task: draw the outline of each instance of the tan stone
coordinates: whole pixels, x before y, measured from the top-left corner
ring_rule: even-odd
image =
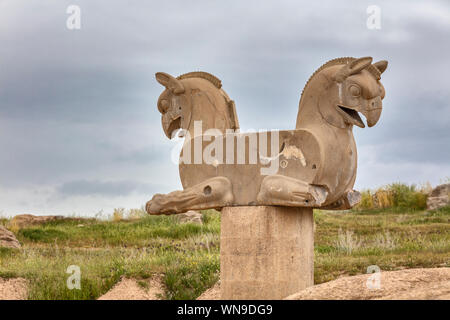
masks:
[[[0,247],[13,248],[17,249],[22,247],[12,232],[8,230],[4,227],[0,225]]]
[[[247,206],[245,207],[227,207],[222,209],[221,226],[221,293],[222,299],[281,299],[291,294],[313,285],[313,218],[312,209],[308,208],[275,207],[271,206]]]
[[[371,299],[390,300],[435,300],[439,299],[446,300],[450,300],[450,268],[429,268],[427,269],[411,269],[395,271],[382,271],[379,274],[379,286],[367,286],[367,282],[372,283],[371,280],[375,274],[368,274],[341,278],[325,283],[314,286],[287,297],[287,300],[367,300]]]
[[[28,281],[23,278],[16,278],[6,279],[0,278],[0,300],[26,300],[28,295]]]
[[[143,280],[132,279],[124,277],[122,277],[118,283],[105,294],[98,298],[98,300],[161,300],[164,296],[164,287],[162,278],[159,274],[151,278]],[[142,283],[144,285],[139,285],[138,281]]]
[[[220,281],[218,281],[214,286],[208,289],[199,296],[196,300],[221,300],[220,289]]]
[[[429,195],[427,199],[427,209],[429,210],[433,210],[438,209],[442,207],[450,205],[450,184],[442,184],[433,189]]]
[[[295,130],[252,133],[240,133],[235,104],[224,91],[220,80],[207,72],[193,72],[176,77],[158,71],[155,79],[166,88],[157,101],[160,113],[164,132],[171,139],[179,128],[185,137],[180,159],[179,170],[183,189],[166,194],[157,194],[145,205],[148,214],[171,214],[213,208],[222,209],[221,250],[221,289],[223,299],[280,299],[313,284],[313,227],[312,208],[335,209],[349,209],[360,201],[360,193],[352,189],[356,179],[357,153],[352,126],[366,127],[358,113],[364,114],[370,128],[379,121],[385,90],[379,79],[387,67],[387,61],[372,62],[372,57],[355,58],[347,57],[329,61],[316,70],[305,85],[300,100]]]
[[[192,223],[201,225],[203,224],[203,220],[202,219],[203,215],[199,212],[198,212],[191,210],[184,213],[178,214],[177,217],[179,219],[180,223]]]
[[[213,75],[203,72],[192,72],[176,78],[160,71],[155,77],[166,89],[158,99],[158,109],[161,113],[163,130],[170,139],[178,128],[184,130],[185,139],[179,169],[183,190],[164,194],[157,194],[145,205],[149,214],[171,214],[194,210],[232,206],[247,206],[270,205],[332,209],[349,209],[360,201],[360,194],[352,189],[356,178],[357,152],[352,130],[353,126],[366,127],[358,113],[364,114],[370,128],[379,121],[385,90],[379,79],[387,67],[387,61],[380,61],[372,64],[372,57],[354,58],[348,57],[334,59],[321,66],[310,78],[304,88],[300,100],[295,130],[285,130],[276,132],[279,136],[272,139],[272,132],[263,132],[267,137],[266,141],[262,140],[260,132],[255,139],[249,137],[257,133],[240,133],[235,104],[224,91],[220,80]],[[275,162],[280,164],[274,173],[262,173],[261,168],[270,167]],[[241,148],[227,141],[244,141]],[[271,146],[272,141],[276,141],[277,145]],[[232,156],[225,158],[219,154]],[[203,158],[210,155],[209,160]]]

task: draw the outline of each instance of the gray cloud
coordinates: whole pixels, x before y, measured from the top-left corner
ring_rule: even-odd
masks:
[[[155,105],[162,88],[154,79],[154,73],[161,70],[175,75],[194,70],[207,70],[222,79],[224,88],[236,102],[241,126],[245,129],[294,129],[300,92],[309,76],[324,62],[340,56],[373,56],[375,59],[389,59],[389,68],[382,77],[387,92],[381,122],[375,128],[354,130],[359,147],[360,162],[357,188],[400,180],[415,183],[415,179],[427,179],[434,183],[449,174],[450,80],[444,72],[450,68],[450,5],[445,1],[428,1],[427,3],[378,1],[382,14],[382,30],[368,30],[366,27],[368,1],[345,2],[277,1],[278,2],[242,1],[211,2],[206,0],[137,3],[129,1],[78,0],[76,2],[82,8],[82,30],[70,31],[65,28],[66,8],[74,1],[42,2],[42,1],[8,0],[0,2],[0,187],[13,191],[19,189],[24,198],[36,189],[54,190],[55,195],[64,195],[67,200],[54,203],[52,209],[64,211],[71,196],[88,196],[89,194],[111,197],[111,205],[119,206],[117,195],[128,196],[128,203],[135,201],[138,208],[146,199],[133,197],[137,192],[167,192],[180,187],[177,167],[169,162],[174,143],[165,139],[160,126],[160,116]],[[18,210],[19,191],[2,200],[3,210]],[[92,212],[102,209],[106,202],[89,201]]]
[[[113,196],[126,196],[134,192],[142,192],[148,194],[153,190],[154,193],[155,187],[150,184],[143,184],[138,181],[134,181],[130,180],[126,181],[99,181],[78,180],[67,182],[57,188],[57,193],[63,196],[90,196],[94,195]]]

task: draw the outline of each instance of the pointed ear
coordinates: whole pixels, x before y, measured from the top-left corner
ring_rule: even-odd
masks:
[[[386,69],[388,65],[388,61],[384,60],[380,60],[382,61],[379,61],[373,64],[379,71],[381,73],[383,73]]]
[[[179,80],[168,74],[163,72],[157,72],[155,75],[157,81],[162,85],[168,89],[173,91],[176,94],[180,94],[184,92],[184,87],[180,80]]]
[[[372,58],[370,57],[363,57],[353,61],[348,64],[345,65],[339,69],[336,73],[334,77],[337,82],[341,82],[345,80],[348,76],[359,73],[361,71],[367,67],[372,63]]]

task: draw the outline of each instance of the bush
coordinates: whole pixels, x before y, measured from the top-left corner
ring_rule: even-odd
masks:
[[[373,196],[370,190],[365,190],[361,192],[361,200],[359,204],[357,205],[358,209],[372,209],[374,206],[373,200]]]
[[[355,208],[356,210],[377,209],[396,208],[416,210],[422,210],[426,208],[427,195],[428,188],[424,187],[419,189],[414,185],[408,185],[401,183],[394,183],[381,188],[380,188],[374,192],[370,190],[364,190],[361,194],[361,201]]]

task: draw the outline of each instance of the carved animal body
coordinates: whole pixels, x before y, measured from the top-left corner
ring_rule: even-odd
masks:
[[[387,61],[382,61],[372,64],[372,58],[368,57],[357,59],[348,57],[331,60],[319,68],[310,78],[306,84],[300,100],[296,129],[266,133],[266,141],[262,138],[261,133],[238,133],[239,126],[234,103],[221,87],[221,81],[210,74],[202,72],[189,73],[176,78],[164,73],[156,73],[156,79],[167,88],[158,99],[158,108],[162,114],[163,129],[169,138],[180,128],[185,130],[186,137],[181,159],[192,160],[180,164],[180,176],[184,190],[163,195],[157,193],[146,205],[147,212],[151,214],[169,214],[202,209],[246,205],[270,205],[312,207],[331,209],[348,209],[359,201],[359,192],[352,190],[356,178],[357,152],[352,130],[354,125],[365,127],[359,113],[365,116],[369,127],[376,124],[380,116],[385,92],[379,78],[387,66]],[[204,144],[205,140],[216,141],[223,138],[225,142],[215,145],[213,161],[205,162],[202,156],[207,151],[211,151],[211,144]],[[266,175],[262,174],[265,169],[272,168],[275,160],[277,170]],[[232,161],[217,157],[218,151],[227,156],[231,154]],[[195,145],[201,149],[201,161],[195,161],[197,156]],[[235,143],[240,140],[244,147],[240,150]],[[228,141],[233,141],[232,149],[227,149]],[[242,151],[245,155],[239,164],[236,159],[242,156]],[[258,156],[252,162],[252,152]],[[211,136],[207,129],[215,129]],[[252,139],[258,143],[251,144]]]

